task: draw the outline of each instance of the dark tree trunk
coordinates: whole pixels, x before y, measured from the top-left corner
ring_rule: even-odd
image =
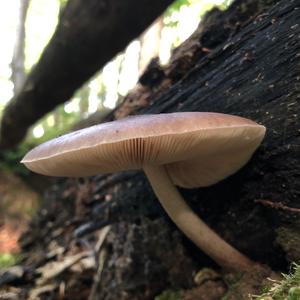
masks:
[[[300,66],[300,4],[295,0],[267,1],[271,8],[259,1],[236,1],[226,13],[215,10],[209,15],[196,33],[174,53],[172,64],[165,69],[155,66],[142,77],[143,87],[135,91],[144,101],[132,103],[132,95],[106,119],[129,113],[155,113],[177,111],[215,111],[241,115],[263,123],[267,128],[267,135],[264,142],[248,165],[236,174],[214,186],[207,188],[181,191],[191,207],[213,228],[230,243],[254,260],[268,265],[276,270],[286,270],[289,261],[299,261],[300,226],[299,222],[300,168],[299,80]],[[99,299],[112,300],[119,299],[150,300],[166,289],[192,289],[184,293],[182,299],[220,299],[227,289],[217,276],[194,289],[193,274],[203,266],[216,266],[176,229],[162,210],[142,172],[134,171],[109,176],[103,175],[90,178],[80,182],[69,180],[58,181],[46,195],[44,206],[31,225],[30,231],[22,239],[23,249],[27,256],[24,264],[26,273],[21,278],[27,285],[21,289],[44,286],[50,280],[53,284],[50,299],[58,298],[60,284],[65,283],[64,299]],[[67,266],[59,275],[53,275],[45,281],[45,274],[41,276],[44,281],[39,284],[33,282],[32,277],[38,276],[37,266],[52,267],[49,262],[61,263],[76,253],[82,253],[90,249],[96,250],[95,260],[96,266],[81,263],[81,273]],[[252,288],[243,290],[244,285],[227,299],[248,299],[248,293],[257,294],[258,282],[252,282]],[[111,224],[105,244],[101,246],[101,231],[96,229]],[[219,295],[206,296],[212,291],[220,291]],[[262,278],[257,275],[256,279],[261,284]],[[93,262],[94,256],[86,253]]]
[[[25,28],[26,18],[30,0],[21,0],[19,10],[19,16],[16,35],[16,39],[15,43],[13,56],[11,64],[12,72],[11,79],[14,85],[14,95],[16,95],[21,89],[24,83],[26,75],[25,72],[25,65],[24,67],[25,59]]]
[[[0,146],[4,148],[16,146],[24,137],[28,128],[41,117],[58,105],[70,99],[75,91],[79,87],[119,52],[132,40],[140,34],[165,10],[172,0],[130,0],[126,1],[120,0],[69,0],[61,16],[59,24],[49,44],[46,48],[40,60],[29,75],[20,93],[9,103],[4,112],[1,125]]]

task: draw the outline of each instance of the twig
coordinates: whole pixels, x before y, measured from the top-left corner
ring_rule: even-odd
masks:
[[[270,207],[275,209],[279,209],[295,213],[300,213],[300,208],[297,208],[289,207],[285,205],[280,202],[275,202],[268,200],[261,199],[257,199],[256,201],[255,199],[255,203],[261,203],[262,205]]]
[[[91,290],[88,300],[92,300],[96,299],[97,292],[99,285],[101,281],[101,276],[104,265],[105,260],[107,254],[105,249],[101,249],[106,237],[110,230],[110,226],[107,226],[103,228],[101,232],[98,240],[95,247],[97,267],[97,271],[94,277],[94,281]]]

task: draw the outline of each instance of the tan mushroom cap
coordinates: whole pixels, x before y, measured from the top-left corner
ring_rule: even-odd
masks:
[[[265,127],[247,119],[235,116],[216,113],[196,112],[183,112],[177,113],[135,116],[112,122],[105,123],[70,133],[42,144],[29,152],[22,161],[30,170],[44,175],[57,176],[79,177],[130,169],[139,169],[149,165],[165,165],[166,169],[174,184],[188,188],[206,186],[213,184],[232,174],[245,165],[261,142],[265,134]]]

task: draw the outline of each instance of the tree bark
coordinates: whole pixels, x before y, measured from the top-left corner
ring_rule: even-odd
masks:
[[[26,18],[30,0],[21,0],[20,2],[18,23],[16,33],[16,39],[15,43],[13,56],[11,64],[12,72],[11,79],[14,85],[14,95],[16,95],[21,89],[24,83],[26,75],[25,72],[25,65],[24,67],[25,59],[25,39],[26,35],[25,28]]]
[[[132,0],[128,1],[116,0],[111,1],[103,0],[69,0],[61,16],[59,24],[49,44],[44,51],[40,60],[30,73],[20,93],[10,101],[3,114],[1,126],[0,147],[4,148],[16,146],[25,136],[29,126],[55,107],[71,98],[74,92],[78,88],[106,63],[125,47],[129,42],[143,32],[166,8],[173,0]]]
[[[299,83],[300,61],[300,27],[298,23],[300,15],[300,5],[297,1],[289,0],[276,3],[268,10],[253,9],[253,0],[247,8],[254,11],[247,16],[239,15],[238,0],[234,3],[229,11],[220,15],[216,10],[207,21],[207,27],[199,29],[195,42],[191,40],[177,50],[175,64],[164,71],[166,77],[162,77],[159,94],[155,92],[147,98],[149,104],[137,111],[141,114],[181,111],[211,111],[222,112],[244,116],[263,124],[267,127],[267,135],[262,145],[248,165],[236,174],[214,186],[203,189],[181,191],[195,211],[213,228],[229,242],[253,260],[267,264],[274,269],[284,270],[290,261],[299,261],[300,257],[299,245],[300,235],[299,215],[300,211],[299,201],[300,185],[299,177],[300,167],[300,104],[300,87]],[[176,258],[166,268],[164,263],[168,260],[161,252],[159,262],[152,258],[156,236],[167,234],[163,228],[163,234],[157,227],[154,236],[144,238],[143,249],[146,260],[153,268],[150,273],[157,279],[152,279],[145,264],[131,265],[130,263],[120,266],[116,257],[125,261],[136,261],[142,254],[142,250],[135,244],[143,231],[149,221],[144,217],[153,218],[156,209],[149,210],[149,201],[155,200],[143,175],[136,175],[127,180],[112,196],[111,210],[99,203],[98,209],[94,207],[95,219],[103,221],[108,211],[124,211],[129,207],[137,207],[135,214],[143,216],[139,227],[133,212],[124,214],[133,224],[124,229],[124,223],[115,226],[113,232],[116,239],[111,244],[118,253],[115,257],[109,257],[98,291],[101,299],[152,299],[145,296],[148,290],[160,290],[162,281],[169,287],[178,285],[178,277],[174,276],[174,268],[181,268],[181,255],[173,253],[174,245],[163,246]],[[181,236],[186,250],[195,257],[194,264],[211,265],[185,237]],[[192,275],[190,268],[178,286],[189,285],[188,278]],[[127,241],[126,248],[121,250],[122,241]],[[130,284],[135,286],[135,292],[131,293]],[[155,250],[164,248],[160,243]],[[136,113],[135,109],[131,107],[131,113]],[[233,299],[242,299],[240,295]],[[130,295],[123,295],[125,290]],[[147,78],[151,81],[151,73]]]
[[[286,270],[288,262],[300,260],[299,242],[300,238],[299,210],[300,136],[299,112],[300,28],[299,24],[300,6],[295,0],[269,1],[263,6],[261,1],[234,1],[228,12],[214,10],[191,38],[175,52],[171,65],[165,69],[153,68],[144,79],[144,86],[138,90],[139,95],[146,97],[145,101],[131,105],[131,97],[125,98],[125,103],[113,112],[107,119],[122,115],[125,111],[133,113],[154,113],[178,111],[215,111],[240,115],[260,122],[267,127],[267,135],[262,145],[249,163],[236,174],[212,187],[180,191],[191,207],[223,238],[253,260],[267,264],[276,270]],[[33,280],[38,274],[36,266],[50,266],[49,261],[60,262],[75,253],[92,248],[96,253],[96,268],[87,267],[79,273],[69,268],[64,275],[50,278],[56,285],[65,284],[64,299],[86,299],[92,289],[94,299],[149,300],[168,288],[185,290],[193,287],[193,276],[199,267],[216,265],[179,232],[166,216],[157,201],[144,175],[138,171],[129,171],[120,174],[95,176],[80,182],[69,180],[60,180],[47,192],[44,205],[32,224],[29,233],[22,238],[23,249],[26,254],[26,274],[23,279],[27,285],[23,289],[37,287]],[[111,224],[105,245],[97,248],[95,244],[100,238],[98,229]],[[243,295],[260,293],[256,289],[244,290],[240,286],[239,295],[228,299],[241,300]],[[257,277],[256,288],[260,285],[263,277]],[[58,298],[58,287],[52,293]],[[97,274],[94,282],[91,274]],[[161,80],[156,79],[159,72]]]

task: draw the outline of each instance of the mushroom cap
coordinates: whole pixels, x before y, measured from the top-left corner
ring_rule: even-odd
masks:
[[[236,116],[217,113],[199,112],[179,112],[175,113],[150,115],[141,115],[93,126],[64,135],[39,145],[27,154],[22,161],[30,170],[45,175],[56,176],[79,177],[130,169],[139,169],[149,165],[164,165],[173,183],[179,186],[189,188],[211,185],[234,173],[244,165],[251,157],[253,153],[260,144],[265,134],[265,127],[247,119]]]

